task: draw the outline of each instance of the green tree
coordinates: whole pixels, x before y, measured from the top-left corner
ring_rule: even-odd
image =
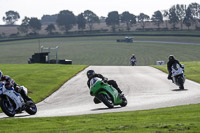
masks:
[[[140,13],[138,17],[138,21],[141,25],[144,31],[145,25],[147,23],[144,23],[150,19],[150,17],[149,16],[143,13]]]
[[[163,13],[163,17],[166,27],[166,29],[168,29],[168,25],[169,15],[169,10],[163,10],[162,15]]]
[[[195,24],[196,28],[198,26],[197,23],[200,22],[200,4],[196,3],[191,3],[189,6],[189,7],[191,11],[192,17],[193,15],[193,20]]]
[[[63,10],[62,12],[61,10],[59,14],[58,14],[56,22],[58,26],[59,26],[61,30],[65,30],[66,32],[67,33],[71,28],[72,30],[72,28],[76,23],[76,18],[74,14],[72,14],[74,13],[68,10]]]
[[[5,13],[6,15],[4,18],[3,16],[3,20],[6,24],[10,25],[14,25],[17,20],[18,22],[18,20],[20,17],[19,13],[14,11],[9,11]]]
[[[29,28],[35,33],[37,33],[40,29],[41,31],[41,23],[39,19],[34,17],[33,17],[31,18],[30,19],[29,24]]]
[[[127,31],[130,31],[130,29],[132,25],[132,24],[136,24],[136,16],[132,14],[127,11],[126,11],[122,13],[121,16],[121,22],[127,23],[126,24],[127,28],[126,26]]]
[[[191,8],[188,7],[186,11],[186,15],[183,21],[183,25],[184,23],[188,28],[189,31],[189,28],[191,25],[193,21],[193,18]]]
[[[56,29],[54,25],[55,24],[49,24],[46,28],[45,30],[49,33],[47,34],[53,34],[53,31],[57,30]]]
[[[106,24],[109,26],[111,26],[113,32],[115,32],[116,29],[116,25],[119,25],[119,15],[117,11],[113,11],[108,13],[108,17],[106,19]]]
[[[160,30],[160,24],[163,23],[163,15],[162,14],[159,10],[155,12],[154,13],[152,16],[152,18],[151,18],[155,25],[157,25]]]
[[[186,12],[186,5],[180,5],[178,4],[175,6],[176,10],[176,14],[181,24],[181,29],[183,29],[183,19],[185,18]]]
[[[96,14],[89,10],[88,10],[84,11],[83,15],[84,13],[84,17],[86,20],[86,22],[89,26],[90,32],[92,30],[94,22],[95,23],[99,23],[100,22],[99,18]]]
[[[86,19],[84,18],[84,14],[82,13],[78,15],[77,18],[78,29],[82,29],[81,30],[85,29],[86,25]]]
[[[176,25],[179,21],[179,19],[176,13],[176,8],[177,7],[173,6],[169,9],[169,15],[168,13],[169,17],[169,23],[173,25],[173,30],[177,29],[176,28]]]
[[[29,24],[30,18],[26,17],[22,20],[22,22],[20,26],[18,26],[18,30],[19,32],[27,34],[29,29]]]

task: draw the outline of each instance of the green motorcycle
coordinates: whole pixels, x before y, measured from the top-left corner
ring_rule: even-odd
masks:
[[[120,105],[121,107],[125,107],[127,104],[127,98],[126,100],[125,96],[119,96],[119,94],[117,90],[115,88],[108,84],[104,81],[99,78],[95,77],[91,79],[90,84],[90,95],[93,96],[101,102],[103,102],[108,108],[112,108],[116,105]]]

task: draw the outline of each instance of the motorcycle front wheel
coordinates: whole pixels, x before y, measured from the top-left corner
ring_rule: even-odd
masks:
[[[183,90],[184,88],[184,81],[182,77],[178,77],[179,89]]]
[[[125,95],[122,99],[122,103],[120,105],[121,107],[125,107],[127,104],[127,98],[126,100]]]
[[[98,97],[108,108],[113,108],[114,106],[113,102],[107,95],[103,94],[99,94]]]
[[[34,102],[31,101],[27,101],[26,105],[27,103],[25,111],[29,114],[32,115],[36,114],[37,110],[37,108]]]
[[[4,113],[8,116],[10,117],[14,117],[16,112],[15,113],[15,108],[13,104],[9,102],[6,98],[2,98],[1,101],[1,108]]]

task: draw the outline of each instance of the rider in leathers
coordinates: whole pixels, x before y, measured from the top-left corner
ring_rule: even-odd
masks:
[[[173,55],[170,55],[169,58],[169,62],[168,60],[167,67],[169,73],[168,76],[169,81],[171,78],[172,80],[172,65],[175,63],[179,64],[181,68],[182,66],[179,62],[179,61],[175,59]]]
[[[4,76],[2,71],[0,69],[0,81],[4,81],[5,82],[5,86],[7,89],[13,87],[14,88],[16,92],[20,93],[24,100],[28,100],[27,101],[31,99],[26,95],[26,94],[22,87],[21,87],[15,83],[15,81],[8,76],[6,76],[8,75]]]
[[[116,82],[117,81],[112,80],[108,80],[107,82],[107,77],[106,79],[103,75],[99,74],[97,74],[93,71],[95,70],[89,70],[88,69],[87,74],[88,79],[87,84],[90,89],[90,80],[95,77],[101,78],[103,80],[108,83],[108,84],[113,86],[118,92],[120,97],[123,97],[122,91],[121,90],[118,86]],[[99,103],[101,102],[96,98],[94,98],[94,101],[96,104]]]

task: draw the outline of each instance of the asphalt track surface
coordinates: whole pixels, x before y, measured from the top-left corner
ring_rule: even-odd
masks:
[[[32,116],[28,115],[26,112],[16,115],[17,118],[43,117],[64,116],[75,115],[103,113],[128,111],[143,110],[161,108],[166,107],[170,107],[180,105],[186,105],[191,104],[200,103],[200,84],[194,82],[186,79],[185,87],[185,91],[179,91],[177,86],[167,79],[167,75],[159,70],[148,66],[133,66],[135,67],[127,66],[90,66],[78,74],[67,82],[57,91],[43,101],[37,104],[38,110],[37,114]],[[89,90],[86,84],[87,80],[86,73],[88,69],[92,69],[99,73],[103,74],[107,78],[116,80],[119,86],[125,95],[128,101],[128,105],[125,107],[116,106],[116,107],[112,109],[108,109],[104,104],[93,104],[93,97],[89,95]],[[4,113],[0,113],[0,118],[5,118],[7,117]]]

